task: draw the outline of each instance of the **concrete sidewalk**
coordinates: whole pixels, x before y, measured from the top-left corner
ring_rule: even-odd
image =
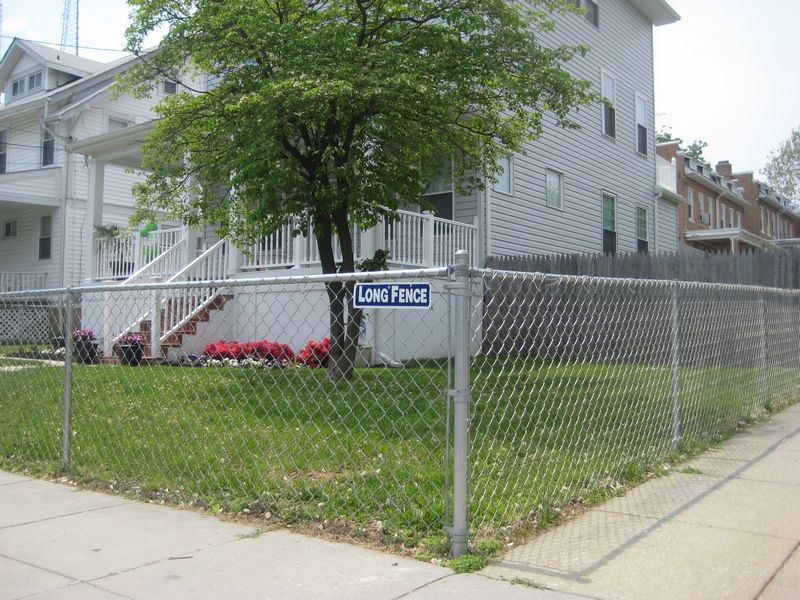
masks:
[[[448,569],[366,549],[280,531],[258,534],[249,527],[221,521],[195,512],[129,501],[121,498],[0,472],[0,600],[215,599],[327,599],[352,598],[421,600],[558,599],[579,598],[796,599],[800,595],[800,408],[793,407],[688,464],[692,468],[645,484],[516,549],[478,575],[456,575]]]
[[[719,448],[701,455],[666,477],[652,480],[517,548],[481,573],[485,576],[528,582],[545,588],[593,598],[612,599],[729,599],[798,600],[800,594],[800,405],[796,405],[732,438]]]

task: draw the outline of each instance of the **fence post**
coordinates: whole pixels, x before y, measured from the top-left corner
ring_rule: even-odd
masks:
[[[74,316],[76,302],[80,296],[69,287],[66,294],[66,310],[64,326],[65,368],[63,390],[62,451],[62,457],[61,466],[63,471],[69,471],[71,467],[71,446],[72,430],[71,423],[72,409],[71,405],[72,397],[73,339],[72,333],[75,329]]]
[[[764,408],[766,408],[768,403],[768,385],[767,362],[767,327],[766,310],[765,293],[763,288],[760,293],[760,303],[761,337],[760,342],[761,346],[760,353],[760,392]]]
[[[453,451],[453,523],[450,531],[451,555],[456,558],[466,553],[469,539],[468,512],[468,488],[470,405],[471,397],[469,369],[470,365],[469,342],[470,298],[469,255],[465,250],[458,250],[455,255],[455,264],[453,268],[455,282],[450,288],[455,297],[454,308],[454,389],[450,392],[454,402]]]
[[[150,354],[151,358],[156,359],[159,357],[161,350],[161,341],[160,341],[162,325],[162,313],[161,309],[162,299],[162,290],[156,287],[153,292],[151,327]],[[159,283],[164,279],[160,276],[156,276],[152,278],[154,282]]]
[[[681,409],[680,386],[680,332],[678,282],[676,281],[672,287],[671,300],[672,356],[672,384],[673,406],[673,416],[672,449],[676,450],[681,437]]]

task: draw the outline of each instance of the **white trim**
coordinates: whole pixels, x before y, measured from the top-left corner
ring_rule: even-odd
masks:
[[[650,153],[649,149],[651,138],[651,132],[649,126],[649,100],[645,95],[635,90],[634,95],[634,148],[636,153],[644,157],[648,157]],[[639,144],[638,128],[640,124],[644,126],[646,133],[646,138],[644,152],[640,152]],[[644,115],[639,115],[639,102],[640,98],[644,103]],[[643,119],[641,122],[640,117]]]
[[[500,180],[491,183],[492,188],[492,192],[496,192],[505,195],[510,196],[514,196],[514,177],[515,171],[514,158],[514,154],[508,154],[505,158],[508,162],[508,174],[509,187],[508,191],[496,187]]]
[[[617,120],[616,116],[617,98],[617,79],[612,72],[602,66],[600,69],[601,120],[601,134],[606,137],[616,141],[617,135]],[[605,110],[606,106],[603,100],[606,98],[611,101],[611,108],[614,112],[614,135],[606,134],[606,115]],[[607,98],[604,94],[604,81],[607,76],[613,83],[613,98]]]
[[[564,172],[559,170],[548,167],[545,167],[545,206],[554,209],[564,211],[564,199],[565,177]],[[554,205],[549,202],[549,197],[548,174],[550,173],[558,174],[559,180],[559,205]]]

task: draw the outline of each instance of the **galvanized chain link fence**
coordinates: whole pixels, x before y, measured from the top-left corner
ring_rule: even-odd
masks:
[[[800,377],[800,292],[730,285],[549,275],[486,270],[475,273],[484,301],[473,317],[473,339],[481,342],[481,352],[472,362],[471,520],[473,528],[491,531],[528,526],[567,502],[580,501],[641,477],[677,451],[692,451],[735,429],[740,424],[798,398]]]
[[[555,276],[467,269],[461,268],[343,277],[281,278],[79,288],[0,295],[0,465],[56,473],[68,464],[72,478],[147,497],[287,521],[312,521],[323,527],[357,529],[389,541],[438,531],[447,523],[454,542],[465,547],[466,533],[488,535],[529,525],[556,507],[637,478],[673,453],[701,446],[765,411],[798,399],[800,355],[800,293],[738,286]],[[330,321],[326,282],[358,279],[430,283],[433,294],[429,310],[365,310],[352,379],[330,382],[324,365]]]

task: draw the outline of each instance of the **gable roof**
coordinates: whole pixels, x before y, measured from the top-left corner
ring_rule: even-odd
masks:
[[[35,42],[14,38],[11,44],[0,62],[0,89],[4,86],[19,61],[26,53],[46,66],[53,69],[81,77],[91,74],[104,67],[103,63],[75,55]]]

